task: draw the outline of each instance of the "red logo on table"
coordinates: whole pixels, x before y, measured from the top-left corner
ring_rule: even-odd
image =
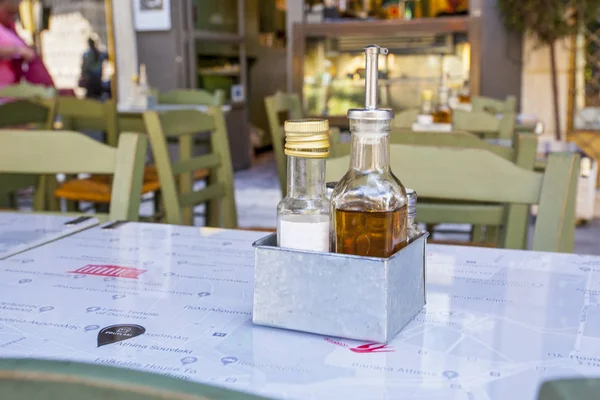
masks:
[[[71,273],[83,275],[88,275],[109,277],[122,278],[138,279],[139,276],[147,271],[147,270],[138,269],[134,268],[124,267],[113,265],[98,265],[90,264],[73,271],[68,271],[68,273]]]
[[[357,346],[351,347],[349,344],[333,339],[327,337],[324,340],[329,343],[333,344],[340,347],[346,348],[355,353],[365,354],[368,353],[373,353],[392,352],[395,350],[386,344],[378,343],[369,343]]]
[[[372,353],[389,352],[393,352],[394,350],[386,345],[387,344],[371,343],[370,344],[366,344],[355,347],[350,348],[351,351],[357,353]]]

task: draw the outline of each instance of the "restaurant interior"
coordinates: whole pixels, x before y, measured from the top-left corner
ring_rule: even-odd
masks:
[[[543,400],[598,399],[600,377],[600,0],[0,0],[0,399],[478,399]]]

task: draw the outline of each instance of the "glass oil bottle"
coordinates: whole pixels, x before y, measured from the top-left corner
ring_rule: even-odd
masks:
[[[277,234],[278,246],[308,251],[329,252],[331,247],[330,232],[330,208],[326,190],[325,173],[325,161],[329,153],[329,125],[327,120],[312,119],[290,120],[285,122],[284,127],[286,137],[285,150],[288,159],[287,174],[287,194],[278,205],[277,214]]]
[[[450,94],[448,84],[448,76],[444,73],[441,84],[438,89],[438,103],[436,108],[433,114],[433,119],[434,123],[445,123],[447,124],[452,122],[452,109],[450,108],[449,101]]]
[[[365,48],[366,58],[366,105],[364,109],[349,109],[348,115],[352,137],[350,165],[349,169],[333,191],[331,199],[333,244],[335,252],[362,256],[387,258],[408,244],[408,203],[406,191],[402,184],[393,174],[390,167],[390,152],[389,135],[394,114],[390,109],[378,109],[378,58],[380,54],[387,54],[387,49],[374,45]]]

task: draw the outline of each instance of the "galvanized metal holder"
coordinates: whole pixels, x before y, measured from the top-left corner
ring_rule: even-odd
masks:
[[[271,234],[255,242],[255,265],[253,319],[254,324],[350,339],[388,343],[426,304],[425,281],[426,240],[429,233],[424,233],[406,247],[388,258],[363,257],[332,253],[322,253],[277,247],[277,234]]]

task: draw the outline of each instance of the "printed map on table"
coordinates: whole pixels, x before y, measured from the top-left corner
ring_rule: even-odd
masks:
[[[21,252],[72,234],[79,231],[92,227],[98,224],[98,219],[91,217],[81,217],[52,215],[32,214],[12,212],[0,212],[0,260]]]
[[[535,399],[540,382],[557,377],[600,376],[600,257],[439,246],[428,246],[428,306],[389,344],[365,343],[256,326],[251,323],[254,252],[251,243],[264,235],[257,232],[230,231],[131,223],[112,229],[93,228],[0,262],[0,357],[40,357],[66,359],[139,369],[279,398],[300,399]]]

